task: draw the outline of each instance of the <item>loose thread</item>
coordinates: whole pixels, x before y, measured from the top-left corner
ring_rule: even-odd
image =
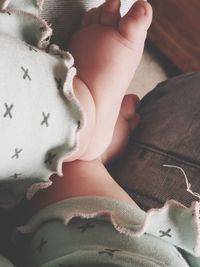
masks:
[[[200,199],[200,194],[196,192],[193,192],[191,189],[191,185],[188,180],[187,176],[184,170],[180,167],[174,165],[170,165],[164,164],[163,167],[174,168],[181,170],[181,171],[183,174],[185,178],[187,189],[186,188],[187,192],[188,192],[194,196]]]

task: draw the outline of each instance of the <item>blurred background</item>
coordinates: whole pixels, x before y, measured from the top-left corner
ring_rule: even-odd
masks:
[[[142,61],[130,86],[128,92],[136,92],[141,97],[151,90],[159,82],[167,78],[175,76],[182,73],[191,72],[200,72],[200,14],[200,0],[149,0],[149,3],[152,5],[154,13],[152,25],[149,31],[144,54]]]

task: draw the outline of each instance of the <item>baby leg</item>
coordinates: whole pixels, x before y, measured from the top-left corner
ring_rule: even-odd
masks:
[[[81,161],[77,160],[69,163],[65,163],[63,167],[63,172],[64,176],[58,179],[55,175],[52,179],[54,181],[52,186],[43,191],[38,192],[36,196],[31,200],[31,206],[32,214],[43,208],[51,204],[70,198],[84,196],[95,196],[111,198],[117,200],[119,200],[134,206],[137,207],[137,205],[129,196],[114,180],[108,172],[102,162],[98,160],[90,161]]]
[[[105,164],[114,158],[116,158],[124,149],[128,141],[130,134],[137,124],[139,120],[138,116],[135,112],[139,99],[134,95],[126,95],[123,100],[117,122],[115,128],[113,138],[111,144],[98,160],[88,161],[76,161],[65,163],[63,166],[63,177],[59,177],[55,175],[51,178],[53,182],[52,186],[37,193],[31,201],[32,211],[34,212],[48,205],[71,197],[84,196],[97,196],[108,197],[120,200],[133,205],[135,204],[121,187],[115,182],[106,169],[103,164]]]

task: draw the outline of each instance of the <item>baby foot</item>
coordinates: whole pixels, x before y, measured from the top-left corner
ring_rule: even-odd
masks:
[[[140,101],[138,97],[134,94],[130,94],[125,96],[122,102],[122,103],[119,115],[114,130],[112,141],[106,150],[101,156],[100,159],[103,164],[107,163],[115,159],[122,154],[128,143],[131,133],[137,126],[140,120],[140,116],[136,113],[136,109]]]
[[[75,63],[77,70],[78,77],[88,88],[93,98],[95,106],[96,114],[94,131],[90,139],[88,147],[79,159],[88,160],[98,158],[104,152],[111,142],[115,125],[116,124],[122,101],[128,86],[140,61],[142,54],[147,31],[150,25],[152,18],[152,11],[151,7],[146,1],[142,0],[136,2],[124,17],[120,17],[120,0],[107,0],[104,4],[97,8],[90,10],[84,17],[82,23],[82,28],[74,34],[71,41],[70,48],[71,52],[75,59]]]

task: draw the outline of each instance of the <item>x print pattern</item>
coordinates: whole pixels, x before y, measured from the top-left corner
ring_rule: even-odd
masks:
[[[63,155],[62,145],[65,136],[66,144],[66,154],[68,148],[67,144],[69,135],[74,134],[70,127],[74,122],[74,118],[68,123],[64,125],[59,136],[59,129],[55,131],[57,135],[55,138],[51,138],[51,133],[53,137],[53,130],[61,126],[60,122],[66,118],[65,115],[74,115],[76,108],[74,110],[65,103],[58,91],[62,92],[64,85],[65,73],[67,70],[63,65],[62,55],[57,54],[53,59],[47,54],[42,54],[39,49],[26,43],[16,42],[15,50],[19,51],[16,55],[16,60],[9,62],[8,67],[12,64],[13,73],[5,72],[5,80],[2,79],[1,84],[6,90],[1,90],[0,99],[0,126],[6,129],[1,129],[7,138],[5,143],[2,137],[2,142],[5,156],[1,158],[0,163],[6,164],[6,167],[11,165],[13,168],[7,168],[5,175],[4,169],[0,167],[0,171],[4,172],[0,174],[0,178],[4,177],[13,184],[18,181],[30,178],[33,173],[40,177],[33,177],[41,180],[45,178],[56,169],[56,165],[59,155],[56,149]],[[42,238],[36,249],[40,254],[47,245],[47,241]],[[27,162],[32,162],[32,157],[38,150],[39,160],[33,160],[33,165],[27,167]],[[48,73],[49,80],[39,69],[40,59],[45,65],[41,64],[42,68],[45,66],[44,74]],[[0,189],[7,194],[12,194],[9,192],[7,193],[6,188]],[[56,75],[55,73],[55,66],[59,67]],[[55,107],[61,103],[60,107],[57,110]],[[80,231],[87,231],[87,229],[80,229]],[[9,45],[13,43],[8,39]],[[45,90],[41,92],[44,84]],[[42,98],[38,102],[38,96]],[[46,29],[42,28],[39,30],[43,31]],[[65,267],[65,265],[61,265],[58,267]],[[49,91],[49,98],[46,96]],[[4,16],[12,15],[9,13]],[[39,141],[42,140],[42,146]],[[37,82],[41,80],[41,84]],[[36,149],[39,145],[40,149]],[[58,117],[58,124],[56,120]],[[22,54],[20,53],[21,48]]]
[[[12,103],[4,103],[4,107],[5,109],[3,115],[4,118],[7,119],[13,119],[14,117],[14,106],[16,106]],[[50,113],[41,112],[42,118],[39,124],[42,126],[49,127],[50,119]],[[30,69],[26,67],[22,66],[21,65],[22,77],[25,80],[32,81],[31,75],[30,73]],[[21,153],[22,155],[23,149],[21,148],[16,148],[18,147],[14,148],[14,152],[11,156],[12,159],[20,159]],[[46,157],[45,162],[48,165],[52,165],[54,158],[55,160],[56,154],[49,152]],[[61,78],[56,78],[55,76],[55,79],[58,91],[63,89],[63,82]],[[36,48],[26,43],[25,42],[25,46],[29,49],[29,51],[37,53],[38,51]],[[12,178],[16,179],[22,174],[20,173],[15,173],[9,177],[14,177]],[[41,32],[42,31],[45,29],[41,28]]]
[[[18,105],[14,103],[5,102],[4,105],[3,114],[2,114],[4,119],[10,120],[14,120],[15,118],[15,105]],[[46,128],[50,126],[50,113],[41,111],[41,121],[38,121],[38,125],[40,124],[41,126]],[[24,148],[15,146],[13,149],[13,153],[9,155],[12,160],[20,160],[22,155],[24,151]],[[29,67],[21,66],[20,68],[22,72],[22,78],[23,80],[32,81],[31,72]],[[52,165],[56,157],[56,153],[49,152],[46,157],[44,161],[48,166]],[[59,91],[63,89],[63,82],[61,78],[55,78],[56,83],[56,87]],[[26,43],[24,45],[26,46],[31,53],[37,53],[38,51],[36,48]],[[13,175],[10,175],[9,178],[16,179],[18,179],[22,174],[23,173],[13,172]],[[45,29],[41,28],[41,32]]]

